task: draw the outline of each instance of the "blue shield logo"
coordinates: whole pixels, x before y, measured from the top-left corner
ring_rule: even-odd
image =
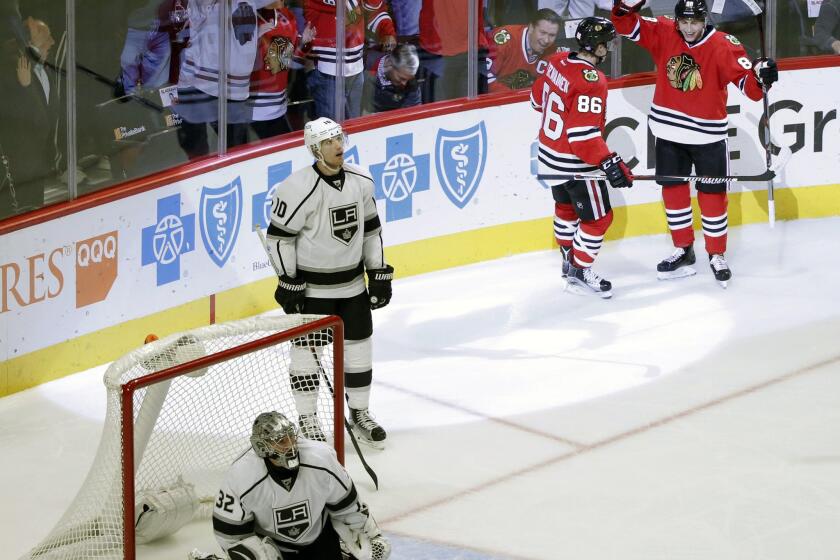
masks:
[[[486,130],[483,120],[478,124],[465,130],[455,131],[440,129],[437,136],[435,149],[436,159],[436,168],[439,181],[447,197],[459,208],[464,208],[476,192],[484,170],[487,153],[487,137]]]
[[[222,268],[230,256],[234,247],[240,226],[242,210],[243,197],[241,180],[238,176],[233,182],[222,187],[214,189],[203,187],[201,192],[200,205],[200,230],[203,243],[210,257],[218,267]]]

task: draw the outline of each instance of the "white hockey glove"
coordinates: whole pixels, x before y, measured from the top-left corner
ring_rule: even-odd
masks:
[[[376,522],[370,514],[366,504],[361,504],[360,511],[345,515],[338,519],[333,518],[333,526],[349,553],[357,560],[386,560],[390,557],[391,545],[381,532]]]
[[[261,538],[255,535],[252,535],[238,542],[233,546],[227,549],[228,557],[232,560],[283,560],[283,556],[273,543],[270,538]]]
[[[198,504],[192,485],[182,482],[173,488],[141,493],[138,498],[135,508],[135,530],[136,540],[138,544],[150,542],[174,533],[192,520]]]

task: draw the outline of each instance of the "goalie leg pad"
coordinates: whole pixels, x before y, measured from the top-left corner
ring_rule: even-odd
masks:
[[[191,485],[183,483],[173,488],[141,493],[135,508],[135,528],[136,542],[140,544],[150,542],[174,533],[193,519],[197,507],[198,501]]]

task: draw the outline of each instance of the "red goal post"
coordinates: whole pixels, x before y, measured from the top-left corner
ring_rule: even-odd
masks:
[[[35,560],[79,560],[90,557],[135,560],[136,545],[159,538],[196,519],[209,519],[222,477],[233,460],[249,448],[250,426],[258,413],[277,409],[297,424],[300,398],[315,406],[322,428],[343,464],[344,452],[343,322],[337,316],[280,315],[255,317],[175,334],[141,347],[112,363],[104,375],[109,400],[102,437],[93,465],[78,495],[48,537],[23,558]],[[291,353],[298,351],[294,378],[291,374]],[[144,532],[150,518],[158,528]],[[166,511],[166,516],[155,514],[155,510]],[[155,531],[165,526],[161,535]]]

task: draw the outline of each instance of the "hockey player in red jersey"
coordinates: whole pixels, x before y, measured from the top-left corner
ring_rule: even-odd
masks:
[[[649,50],[657,68],[656,83],[649,121],[650,130],[656,138],[656,175],[690,175],[693,165],[696,175],[728,175],[727,85],[731,82],[752,100],[761,100],[762,88],[767,89],[778,79],[778,70],[773,59],[750,60],[736,37],[718,31],[707,22],[706,0],[677,0],[674,19],[664,16],[655,19],[637,15],[645,0],[631,6],[615,0],[612,19],[619,34]],[[694,237],[689,183],[660,182],[667,220],[675,250],[672,255],[659,263],[657,267],[659,279],[677,278],[696,274],[690,266],[695,263]],[[725,287],[732,274],[724,257],[727,241],[727,185],[700,182],[696,184],[706,251],[715,278]]]
[[[590,16],[580,22],[575,32],[581,51],[558,53],[549,58],[545,71],[532,85],[531,106],[543,114],[539,134],[539,174],[571,174],[591,172],[601,169],[606,175],[606,180],[574,180],[552,186],[555,208],[554,232],[564,258],[563,272],[570,284],[579,286],[605,298],[611,297],[611,283],[594,272],[591,267],[600,250],[605,234],[613,219],[606,182],[615,188],[632,187],[633,176],[621,158],[609,149],[602,136],[605,123],[607,88],[606,76],[595,67],[607,56],[609,43],[615,38],[615,28],[609,20]]]
[[[509,25],[496,28],[492,32],[493,49],[490,60],[488,76],[488,85],[490,92],[504,92],[531,86],[537,75],[543,71],[545,60],[556,51],[555,41],[562,25],[562,20],[552,9],[542,9],[537,11],[528,25]]]

